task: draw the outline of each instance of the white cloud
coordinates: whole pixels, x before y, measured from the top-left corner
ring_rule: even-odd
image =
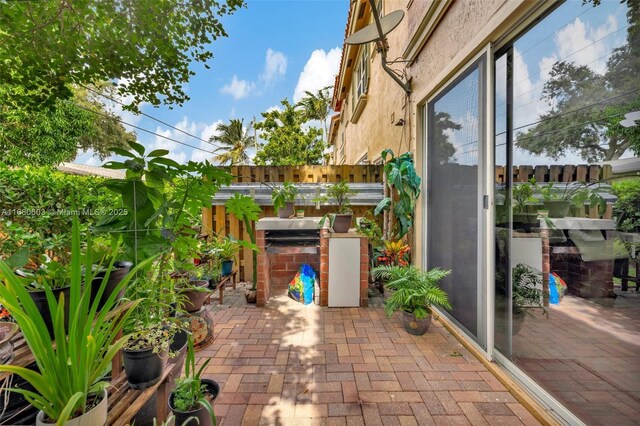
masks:
[[[266,109],[266,111],[267,113],[273,111],[282,111],[282,109],[280,105],[273,105]]]
[[[240,79],[235,75],[234,75],[231,82],[220,89],[221,94],[222,93],[231,95],[235,100],[239,100],[248,96],[256,89],[255,83],[245,80]]]
[[[276,79],[285,75],[286,73],[288,62],[287,57],[281,52],[268,48],[266,54],[264,69],[259,79],[266,84],[271,84]]]
[[[284,53],[268,48],[266,52],[265,61],[263,70],[257,77],[258,82],[242,79],[234,75],[231,82],[220,89],[220,93],[228,94],[237,100],[253,95],[260,95],[279,78],[285,76],[288,64],[288,60]]]
[[[579,65],[585,65],[599,73],[603,73],[606,69],[606,62],[611,51],[611,38],[606,36],[614,32],[618,29],[618,25],[615,16],[609,14],[604,25],[595,28],[584,22],[578,17],[572,23],[568,25],[556,35],[557,56],[561,59],[567,59]]]
[[[299,77],[294,93],[293,98],[294,102],[297,102],[305,96],[305,91],[316,92],[324,87],[333,85],[339,67],[341,56],[341,49],[337,47],[326,52],[322,49],[314,50],[311,55]]]

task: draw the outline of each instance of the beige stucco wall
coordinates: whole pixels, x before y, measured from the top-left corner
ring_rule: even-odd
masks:
[[[345,164],[354,164],[367,152],[369,161],[374,162],[384,148],[390,148],[401,153],[411,150],[415,154],[417,170],[423,175],[423,152],[424,142],[422,132],[424,125],[421,115],[423,105],[448,83],[459,72],[492,43],[499,42],[512,32],[521,21],[534,10],[549,7],[552,1],[522,0],[458,0],[437,2],[426,0],[401,1],[397,0],[384,0],[384,14],[399,9],[405,11],[405,17],[398,27],[388,35],[389,47],[388,59],[392,60],[404,54],[414,38],[421,34],[429,34],[424,45],[410,64],[395,64],[394,69],[404,70],[412,80],[412,92],[409,100],[402,89],[385,73],[380,65],[380,54],[373,56],[371,63],[367,105],[356,123],[351,123],[351,105],[343,104],[341,122],[334,133],[338,146],[342,132],[345,136]],[[420,265],[423,257],[423,198],[416,211],[415,244],[414,258]],[[434,17],[430,17],[439,7],[445,7],[440,20],[433,26]],[[403,117],[406,123],[401,128],[393,124]],[[341,158],[334,158],[339,163]]]

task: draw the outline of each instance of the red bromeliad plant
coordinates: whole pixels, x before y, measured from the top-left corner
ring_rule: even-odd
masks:
[[[378,262],[382,265],[399,266],[409,266],[408,255],[411,249],[407,244],[400,240],[397,241],[384,241],[384,247],[381,253],[377,258]]]

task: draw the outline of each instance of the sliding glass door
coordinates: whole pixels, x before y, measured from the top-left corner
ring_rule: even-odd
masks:
[[[427,230],[427,268],[439,267],[452,271],[442,284],[449,295],[453,307],[450,312],[452,319],[466,330],[481,346],[485,347],[484,324],[484,293],[479,271],[479,250],[481,238],[482,186],[483,136],[484,60],[478,60],[427,104]]]

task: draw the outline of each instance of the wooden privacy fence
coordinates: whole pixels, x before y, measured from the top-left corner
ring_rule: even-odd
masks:
[[[343,180],[353,184],[354,188],[362,184],[380,184],[380,197],[382,196],[383,166],[379,165],[344,165],[342,166],[284,166],[280,167],[262,166],[232,166],[230,171],[233,176],[233,182],[230,188],[224,189],[222,193],[233,191],[235,186],[238,192],[245,192],[250,185],[241,185],[261,182],[270,183],[281,183],[285,181],[304,184],[328,184],[337,183]],[[233,215],[227,214],[224,204],[212,201],[212,208],[203,208],[203,226],[206,231],[222,235],[229,235],[235,238],[250,241],[249,235],[243,224]],[[239,254],[238,274],[240,280],[251,280],[253,270],[251,250],[243,248]],[[333,211],[332,206],[322,205],[319,210],[306,199],[305,205],[297,208],[303,208],[306,216],[322,216]],[[354,202],[352,208],[355,217],[362,216],[368,211],[372,212],[375,205],[372,198],[370,201]],[[262,210],[260,217],[276,216],[273,207],[269,205],[261,205]],[[260,205],[265,203],[257,199]]]
[[[513,182],[528,182],[533,176],[539,182],[562,182],[566,183],[573,182],[583,182],[602,181],[609,179],[613,176],[611,165],[553,165],[549,166],[543,165],[534,166],[524,165],[520,166],[514,166],[512,172]],[[495,171],[495,183],[507,183],[506,167],[496,166]]]

